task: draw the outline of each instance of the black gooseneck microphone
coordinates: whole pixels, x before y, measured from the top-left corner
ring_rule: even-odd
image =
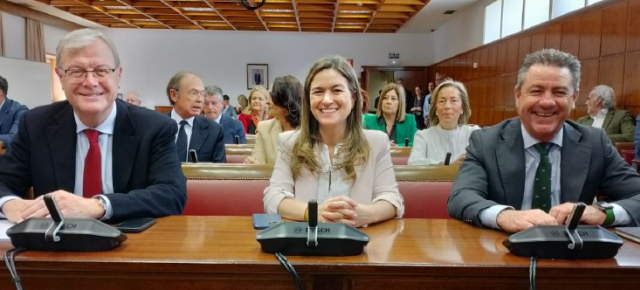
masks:
[[[189,152],[190,158],[192,163],[198,163],[197,151],[194,149],[190,149]]]
[[[235,135],[235,139],[234,140],[235,144],[240,144],[240,140],[239,135]]]
[[[409,145],[409,138],[405,138],[404,145],[406,147],[410,146]]]
[[[445,158],[444,165],[448,165],[450,164],[450,160],[452,155],[450,152],[448,152]]]

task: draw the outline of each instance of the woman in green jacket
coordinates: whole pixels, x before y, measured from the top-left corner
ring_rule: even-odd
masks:
[[[389,137],[391,146],[405,146],[405,139],[408,138],[408,146],[412,146],[414,137],[417,130],[417,126],[414,115],[409,115],[405,113],[406,103],[404,88],[394,83],[390,83],[382,90],[381,97],[378,104],[376,114],[366,114],[364,125],[365,129],[377,130],[385,132]]]

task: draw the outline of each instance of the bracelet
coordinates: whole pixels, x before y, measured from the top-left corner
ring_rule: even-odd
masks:
[[[308,206],[307,207],[305,210],[304,217],[304,221],[309,221]]]

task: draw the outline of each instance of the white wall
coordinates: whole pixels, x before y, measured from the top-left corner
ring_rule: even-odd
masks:
[[[5,54],[4,56],[9,58],[26,59],[26,22],[25,18],[2,12],[2,24]]]
[[[58,43],[69,31],[57,28],[49,25],[43,24],[44,35],[45,53],[55,55],[56,49]]]
[[[169,105],[165,90],[168,82],[172,75],[181,70],[189,70],[199,75],[206,85],[218,85],[230,96],[232,104],[237,104],[236,97],[240,94],[247,94],[246,77],[246,65],[250,63],[263,63],[269,65],[269,85],[276,77],[291,74],[303,82],[311,65],[324,55],[337,54],[354,59],[354,67],[359,75],[362,65],[378,65],[387,66],[388,52],[399,52],[403,65],[428,65],[428,49],[415,49],[426,46],[426,38],[421,34],[374,34],[314,33],[193,31],[111,29],[104,31],[115,43],[119,52],[123,68],[123,75],[120,92],[125,93],[130,90],[140,92],[144,107],[151,108],[156,105]]]
[[[435,32],[426,35],[426,39],[430,48],[430,52],[431,56],[429,64],[432,64],[448,58],[477,47],[483,45],[483,39],[484,17],[485,6],[495,0],[481,0],[461,12],[454,18],[440,27]]]
[[[12,58],[0,57],[0,75],[6,78],[9,84],[8,97],[17,101],[30,108],[51,103],[51,72],[49,64]]]

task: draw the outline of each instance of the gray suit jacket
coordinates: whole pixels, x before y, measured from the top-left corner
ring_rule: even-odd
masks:
[[[495,205],[508,205],[520,210],[524,193],[525,171],[525,155],[520,118],[516,117],[502,122],[492,127],[474,131],[471,135],[466,157],[455,179],[448,202],[448,209],[450,216],[478,226],[482,226],[479,216],[481,211]],[[640,225],[640,176],[622,160],[603,131],[567,120],[564,124],[563,146],[561,150],[561,191],[560,202],[577,202],[592,203],[597,192],[607,196],[610,201],[614,201],[626,210],[636,225]]]

